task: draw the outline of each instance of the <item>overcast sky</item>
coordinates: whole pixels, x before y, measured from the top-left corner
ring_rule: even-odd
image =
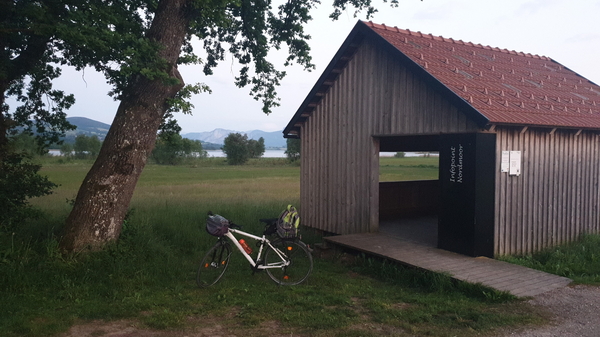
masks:
[[[429,34],[549,57],[599,85],[600,83],[600,0],[423,0],[399,0],[399,8],[392,8],[378,0],[374,0],[380,10],[370,21]],[[233,85],[233,79],[239,67],[233,63],[230,57],[217,68],[214,75],[207,77],[202,74],[201,67],[187,67],[180,70],[186,83],[203,82],[211,87],[213,94],[201,94],[193,98],[194,112],[192,116],[177,115],[183,133],[209,131],[219,128],[241,131],[257,130],[274,131],[282,130],[287,124],[358,20],[365,19],[364,15],[354,19],[352,9],[333,22],[327,17],[331,11],[331,0],[322,0],[320,7],[312,12],[313,21],[304,28],[312,37],[311,48],[316,70],[305,73],[299,66],[285,68],[288,74],[278,91],[281,98],[281,106],[274,109],[273,113],[267,116],[261,110],[261,104],[248,96],[249,88],[238,88]],[[54,86],[76,95],[77,102],[68,113],[69,117],[80,116],[111,124],[118,104],[106,95],[110,89],[101,75],[88,70],[84,73],[66,69]]]

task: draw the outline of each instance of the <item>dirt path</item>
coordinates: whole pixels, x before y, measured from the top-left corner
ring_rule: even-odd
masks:
[[[525,328],[512,331],[505,331],[496,336],[527,337],[596,337],[600,336],[600,287],[585,286],[564,287],[536,296],[528,302],[535,306],[540,306],[549,311],[552,317],[552,323],[546,326],[533,328]]]
[[[257,327],[254,327],[249,333],[245,333],[243,330],[239,333],[234,333],[224,326],[217,319],[203,319],[202,322],[192,323],[192,327],[181,330],[152,330],[144,327],[140,324],[130,320],[123,320],[107,322],[103,321],[93,321],[78,325],[73,326],[68,332],[60,337],[185,337],[234,337],[243,336],[247,337],[258,336],[270,336],[277,337],[290,336],[289,333],[282,335],[283,331],[276,322],[266,322]],[[291,334],[294,336],[300,336],[296,334]]]

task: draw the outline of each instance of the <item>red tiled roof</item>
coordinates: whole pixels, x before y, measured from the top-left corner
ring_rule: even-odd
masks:
[[[528,54],[450,39],[368,22],[363,22],[372,30],[434,77],[488,119],[490,124],[510,124],[534,126],[580,128],[600,128],[600,87],[558,63],[547,57]]]

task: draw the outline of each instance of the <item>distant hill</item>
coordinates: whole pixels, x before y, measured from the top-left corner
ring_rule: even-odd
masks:
[[[199,140],[202,142],[207,142],[217,144],[224,144],[224,139],[231,133],[237,133],[246,134],[248,138],[257,140],[261,137],[264,137],[266,147],[272,147],[281,148],[286,147],[286,141],[283,137],[282,131],[267,132],[259,130],[246,131],[246,132],[223,129],[219,128],[209,132],[199,132],[182,134],[183,137],[194,140]]]
[[[67,121],[77,127],[77,129],[66,132],[65,141],[69,143],[74,143],[75,139],[77,135],[84,134],[87,136],[91,136],[95,135],[102,141],[105,137],[111,125],[105,123],[99,122],[88,118],[82,117],[68,117]]]
[[[266,148],[281,148],[286,147],[286,141],[283,137],[282,131],[268,132],[257,130],[248,131],[246,132],[222,129],[219,128],[209,132],[197,132],[182,134],[182,137],[194,140],[198,140],[207,145],[206,148],[220,148],[224,143],[224,139],[231,133],[237,133],[246,134],[248,138],[257,140],[263,136]],[[68,117],[67,121],[76,126],[76,130],[70,131],[66,133],[65,141],[69,143],[74,143],[76,136],[82,134],[89,136],[96,135],[100,140],[104,139],[111,125],[83,117]]]
[[[76,125],[79,130],[87,132],[98,132],[106,134],[109,128],[110,128],[110,124],[103,123],[101,122],[84,117],[68,117],[67,119],[71,124]]]

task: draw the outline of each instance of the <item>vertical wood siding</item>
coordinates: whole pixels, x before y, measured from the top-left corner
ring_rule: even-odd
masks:
[[[341,234],[377,231],[379,215],[379,166],[378,162],[379,142],[373,135],[407,135],[473,132],[480,132],[475,124],[444,98],[382,50],[377,48],[369,41],[365,41],[324,96],[309,118],[301,126],[300,134],[302,145],[301,168],[301,211],[304,224],[326,231]],[[576,239],[581,233],[600,233],[600,219],[598,207],[600,200],[600,136],[592,132],[561,130],[551,133],[546,129],[520,129],[497,126],[497,166],[495,200],[495,255],[530,253],[558,244]],[[512,176],[500,172],[501,151],[520,150],[522,154],[521,176]]]
[[[599,164],[599,136],[592,132],[583,131],[578,136],[574,130],[558,130],[552,134],[546,129],[530,129],[522,133],[520,128],[497,128],[497,149],[496,158],[501,158],[501,151],[519,150],[522,154],[521,176],[510,176],[506,173],[500,173],[499,162],[496,178],[495,255],[508,255],[529,253],[562,243],[575,240],[582,233],[596,233],[600,230],[598,213],[600,169]]]
[[[302,146],[301,167],[301,211],[304,225],[335,233],[342,234],[376,231],[378,227],[379,183],[379,142],[372,135],[432,134],[464,132],[476,132],[478,128],[445,99],[428,87],[426,83],[405,68],[384,51],[377,48],[367,40],[358,50],[301,128],[300,134]]]

